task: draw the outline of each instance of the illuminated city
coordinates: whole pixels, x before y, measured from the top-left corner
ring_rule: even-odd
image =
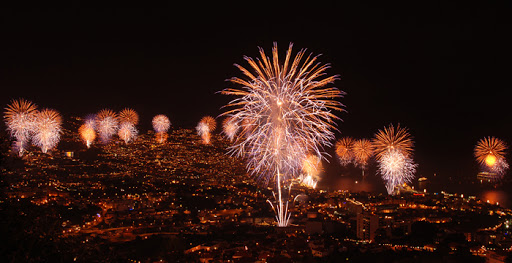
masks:
[[[450,5],[430,3],[394,6],[387,2],[381,6],[340,2],[256,4],[249,6],[208,3],[182,3],[185,7],[94,9],[6,9],[2,11],[0,77],[2,116],[0,123],[0,178],[1,262],[429,262],[512,262],[512,175],[509,168],[512,139],[512,112],[504,92],[509,81],[504,65],[510,48],[505,39],[505,8],[496,3]]]

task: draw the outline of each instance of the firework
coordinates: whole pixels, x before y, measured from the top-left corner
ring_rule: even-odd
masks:
[[[119,119],[120,123],[124,123],[125,122],[133,124],[134,126],[138,124],[139,120],[139,117],[136,111],[132,109],[128,108],[124,108],[119,114]]]
[[[374,139],[373,140],[373,144],[375,148],[375,153],[378,160],[388,151],[394,149],[398,150],[407,157],[412,154],[414,144],[412,139],[406,128],[401,128],[399,124],[395,130],[393,125],[388,126],[390,127],[385,127],[384,130],[379,130]]]
[[[90,114],[85,117],[84,124],[93,129],[94,131],[96,128],[96,115],[94,114]]]
[[[303,161],[311,151],[319,157],[323,154],[322,146],[331,145],[330,141],[334,138],[333,132],[335,115],[330,110],[342,110],[342,104],[334,99],[342,96],[342,92],[335,88],[324,87],[334,82],[336,76],[325,76],[328,65],[323,65],[317,62],[318,57],[309,55],[303,61],[305,50],[300,51],[293,59],[291,43],[285,57],[284,63],[280,64],[276,43],[272,50],[272,59],[268,58],[260,47],[261,60],[244,57],[251,67],[253,72],[235,64],[247,78],[232,78],[230,81],[243,87],[222,90],[222,94],[238,96],[227,105],[233,108],[224,114],[243,121],[239,122],[241,126],[236,142],[230,149],[232,154],[247,157],[247,169],[259,179],[267,183],[275,181],[277,191],[276,202],[269,202],[276,213],[278,226],[287,226],[289,222],[288,203],[289,197],[283,195],[281,185],[285,185],[288,180],[299,176]]]
[[[154,129],[156,133],[166,132],[169,130],[171,123],[167,117],[168,116],[162,115],[158,115],[154,117],[152,122],[153,126]]]
[[[303,164],[303,168],[302,166],[303,173],[299,178],[300,182],[305,185],[311,188],[316,188],[317,183],[319,179],[320,174],[323,169],[322,165],[321,160],[318,156],[310,154],[304,161]]]
[[[37,106],[31,102],[23,99],[13,100],[10,105],[9,104],[5,110],[4,117],[6,125],[11,137],[14,137],[16,141],[15,144],[19,154],[21,156],[33,133],[34,132],[37,114]]]
[[[386,180],[386,187],[388,194],[392,194],[394,192],[395,186],[401,185],[405,183],[410,183],[414,177],[417,165],[413,163],[412,159],[408,157],[399,150],[397,149],[392,149],[386,151],[382,154],[380,160],[379,158],[378,170],[382,177],[385,182]]]
[[[155,131],[157,139],[159,143],[163,143],[167,138],[167,132],[169,129],[171,125],[171,123],[167,116],[161,114],[155,116],[152,121],[153,127]]]
[[[130,142],[137,136],[138,132],[133,123],[125,122],[124,122],[120,124],[118,132],[118,136],[123,140],[124,140],[127,145]]]
[[[118,132],[118,136],[127,144],[131,141],[137,136],[138,132],[138,131],[135,126],[137,125],[139,121],[139,117],[137,113],[137,112],[132,109],[128,108],[124,108],[119,114],[119,119],[120,123]]]
[[[484,170],[488,171],[497,176],[498,177],[494,179],[500,179],[505,173],[509,166],[506,161],[505,157],[507,146],[504,141],[494,137],[485,137],[479,141],[475,147],[474,152],[476,159]]]
[[[57,145],[60,140],[61,128],[62,120],[61,116],[57,111],[50,109],[44,109],[36,115],[35,130],[33,141],[36,146],[40,147],[43,153],[47,153],[47,151],[53,148]]]
[[[506,158],[499,158],[490,168],[490,172],[495,174],[499,176],[498,177],[497,179],[500,179],[505,173],[508,170],[509,166],[505,159]]]
[[[202,140],[204,144],[209,144],[211,139],[211,133],[216,127],[216,122],[214,118],[210,116],[206,116],[201,119],[201,120],[196,127],[197,132],[200,137],[201,135]]]
[[[237,133],[240,126],[239,125],[234,118],[225,118],[223,122],[223,132],[230,141],[233,142],[234,139],[236,134]]]
[[[373,145],[370,140],[365,139],[362,139],[354,141],[352,149],[353,151],[354,159],[354,163],[362,169],[363,175],[364,177],[364,171],[366,168],[368,164],[369,159],[373,156]]]
[[[96,127],[98,131],[100,139],[103,144],[107,144],[115,133],[117,132],[118,126],[118,118],[117,114],[113,111],[109,109],[102,109],[96,116]]]
[[[497,138],[493,137],[486,137],[477,142],[474,150],[474,154],[477,160],[481,164],[486,164],[486,159],[490,156],[494,156],[496,160],[499,159],[504,158],[505,153],[507,146],[503,141]]]
[[[79,134],[86,144],[87,148],[90,148],[90,146],[95,139],[96,137],[96,133],[93,127],[93,126],[86,122],[86,123],[80,126],[79,130]]]
[[[345,166],[353,162],[354,158],[353,146],[354,144],[354,139],[350,137],[344,137],[339,140],[335,143],[336,154],[342,166]]]

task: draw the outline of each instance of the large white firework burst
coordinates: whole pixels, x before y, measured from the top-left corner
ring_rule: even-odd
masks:
[[[388,194],[392,194],[394,192],[395,186],[401,185],[405,183],[410,183],[414,177],[416,170],[417,164],[414,163],[411,158],[403,154],[401,150],[393,149],[384,152],[381,156],[378,165],[378,170],[382,177],[386,182],[386,187]]]
[[[275,182],[278,193],[275,204],[271,204],[275,211],[278,226],[287,226],[289,222],[288,203],[282,195],[281,186],[289,179],[297,178],[302,168],[302,163],[310,152],[318,156],[323,156],[322,146],[331,145],[330,141],[334,138],[333,129],[335,116],[330,110],[342,110],[342,104],[334,99],[343,96],[342,92],[335,88],[324,87],[334,82],[337,76],[326,76],[325,70],[329,67],[317,62],[317,56],[308,56],[303,60],[306,50],[301,50],[293,59],[291,55],[292,45],[291,43],[285,57],[284,63],[280,63],[276,43],[272,50],[272,58],[268,58],[260,47],[261,60],[244,57],[251,67],[252,72],[239,65],[235,65],[240,69],[247,78],[231,78],[232,83],[241,85],[241,88],[224,89],[221,94],[238,96],[227,105],[233,108],[223,114],[237,119],[241,129],[236,141],[230,149],[233,154],[246,157],[248,161],[247,166],[249,171],[258,178],[267,183],[271,181]]]
[[[118,134],[119,138],[120,138],[127,144],[136,138],[138,131],[133,123],[127,122],[123,122],[119,127]]]
[[[171,123],[167,116],[160,114],[161,115],[157,115],[153,118],[152,123],[154,129],[156,133],[167,132],[169,129],[171,125]]]
[[[31,102],[23,99],[13,100],[10,105],[7,106],[4,116],[6,125],[11,137],[14,137],[16,141],[14,145],[20,156],[22,156],[25,148],[27,147],[30,140],[34,132],[37,114],[37,106]]]
[[[60,115],[57,111],[50,109],[44,109],[37,114],[35,125],[35,131],[33,139],[33,143],[37,146],[41,148],[42,152],[45,153],[56,146],[60,140],[62,119]]]
[[[152,120],[152,124],[156,134],[156,138],[159,143],[163,143],[166,141],[168,134],[167,136],[167,131],[168,131],[171,125],[171,123],[168,117],[162,114],[160,114],[155,116]]]
[[[103,144],[107,144],[113,136],[117,131],[119,123],[117,114],[111,110],[107,109],[102,109],[96,116],[96,128],[99,134],[100,139]]]

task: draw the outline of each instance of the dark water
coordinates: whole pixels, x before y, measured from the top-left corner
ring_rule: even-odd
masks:
[[[512,208],[512,196],[507,189],[512,189],[512,182],[509,180],[502,181],[499,183],[487,183],[481,182],[477,179],[476,175],[472,176],[467,176],[458,180],[450,178],[431,175],[426,177],[428,181],[418,182],[418,177],[416,177],[411,185],[418,191],[423,191],[425,188],[427,192],[433,193],[442,191],[450,193],[463,194],[465,196],[475,196],[483,201],[487,201],[493,204],[497,203],[501,206],[507,208]],[[386,193],[383,180],[373,171],[369,171],[364,177],[359,170],[343,173],[336,175],[331,174],[328,178],[323,178],[318,184],[318,189],[329,190],[348,190],[352,192],[358,192],[362,191],[376,193]]]

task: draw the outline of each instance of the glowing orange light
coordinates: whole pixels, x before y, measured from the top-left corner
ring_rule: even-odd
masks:
[[[488,154],[485,159],[485,162],[487,166],[492,167],[496,162],[496,157],[492,154]]]

